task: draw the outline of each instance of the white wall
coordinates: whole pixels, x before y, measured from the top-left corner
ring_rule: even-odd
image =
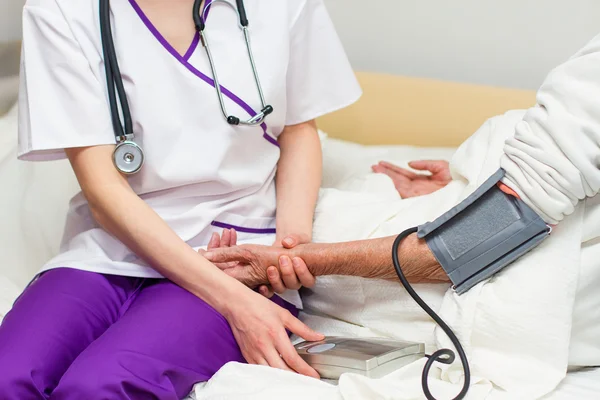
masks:
[[[600,31],[600,1],[592,0],[325,0],[353,64],[356,69],[522,88],[536,89],[550,69],[564,60]],[[20,10],[25,0],[0,0],[0,41],[13,40],[20,37],[21,22]]]
[[[600,31],[600,0],[591,0],[325,0],[353,65],[357,69],[476,83],[532,89],[537,88],[549,70],[569,57]]]
[[[21,36],[21,9],[26,0],[0,0],[0,41],[9,41],[19,39]]]

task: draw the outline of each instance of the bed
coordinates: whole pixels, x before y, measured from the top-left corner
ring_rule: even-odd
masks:
[[[321,131],[324,154],[323,186],[333,188],[354,177],[364,175],[372,163],[382,160],[403,164],[415,158],[449,159],[457,146],[476,130],[486,119],[510,109],[526,108],[535,102],[534,92],[359,72],[358,76],[364,91],[362,99],[355,105],[322,118],[318,122]],[[0,241],[2,248],[0,255],[0,319],[9,309],[12,302],[35,273],[38,267],[57,251],[68,200],[79,189],[67,162],[62,161],[44,164],[28,164],[15,161],[16,143],[16,108],[13,107],[17,89],[15,71],[15,63],[18,44],[7,46],[0,46],[0,183],[2,190],[0,213]],[[589,368],[569,373],[558,389],[545,399],[556,400],[600,398],[600,369]]]

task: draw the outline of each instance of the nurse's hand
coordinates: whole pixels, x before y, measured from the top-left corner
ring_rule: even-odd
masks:
[[[273,245],[277,247],[282,247],[287,249],[291,249],[295,247],[300,244],[305,244],[310,242],[310,237],[306,234],[289,234],[280,240],[278,239]]]
[[[244,291],[232,302],[229,310],[225,315],[243,355],[248,363],[269,366],[284,370],[293,371],[310,377],[319,378],[319,374],[301,358],[291,343],[286,329],[308,341],[318,341],[324,339],[324,335],[315,332],[285,309],[252,291]]]
[[[391,178],[398,192],[402,198],[407,198],[425,195],[432,193],[446,186],[452,179],[448,161],[440,160],[431,161],[425,160],[423,161],[414,161],[409,163],[410,167],[416,170],[430,172],[427,175],[415,173],[411,171],[383,161],[376,165],[372,166],[372,170],[377,173],[382,173]]]
[[[312,275],[303,259],[296,257],[291,258],[286,255],[279,257],[279,268],[272,266],[267,269],[267,276],[270,286],[263,285],[259,287],[259,292],[265,297],[270,298],[276,293],[281,294],[288,290],[297,290],[302,287],[312,288],[316,282],[316,278]]]
[[[275,293],[281,294],[288,290],[297,290],[304,286],[309,288],[315,285],[315,278],[308,270],[303,260],[296,258],[291,258],[286,255],[279,257],[279,269],[275,266],[270,266],[267,270],[267,275],[270,285],[263,285],[259,286],[259,293],[270,299]],[[291,234],[275,242],[274,246],[289,249],[293,248],[300,244],[305,244],[310,242],[309,236],[305,234]]]

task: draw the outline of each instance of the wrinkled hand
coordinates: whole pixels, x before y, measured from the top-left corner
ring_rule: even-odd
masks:
[[[446,186],[452,180],[450,172],[449,163],[443,160],[438,160],[434,161],[428,160],[422,161],[414,161],[409,163],[409,166],[415,170],[426,171],[430,173],[429,175],[418,174],[387,162],[380,162],[379,164],[372,166],[372,170],[377,173],[383,173],[391,178],[397,190],[402,198],[407,198],[425,195],[432,193]]]
[[[237,245],[237,232],[233,229],[223,229],[221,237],[217,232],[213,233],[209,242],[207,246],[207,251],[200,249],[198,251],[202,256],[207,252],[219,248],[225,248]],[[230,263],[224,263],[214,264],[218,267],[222,269],[234,267],[238,262],[232,262]]]
[[[310,273],[301,259],[292,256],[290,250],[272,246],[250,245],[243,245],[234,247],[215,249],[204,254],[208,260],[220,266],[228,274],[251,288],[265,284],[276,284],[273,288],[277,293],[281,293],[288,289],[302,286],[311,287],[315,284],[315,278]],[[267,271],[277,270],[276,264],[283,270],[269,276]],[[268,297],[273,293],[260,293]],[[229,266],[236,262],[235,266]]]
[[[272,246],[256,245],[240,245],[242,246],[216,248],[204,253],[204,257],[218,266],[226,273],[251,288],[255,288],[259,285],[268,284],[267,269],[272,266],[279,264],[279,258],[289,252],[286,249]]]
[[[279,306],[255,292],[247,291],[249,293],[241,293],[225,316],[244,357],[248,363],[269,366],[285,370],[294,371],[310,377],[319,378],[318,373],[312,368],[298,355],[289,338],[286,329],[308,341],[317,341],[325,339],[323,335],[315,332],[295,317],[287,310]]]

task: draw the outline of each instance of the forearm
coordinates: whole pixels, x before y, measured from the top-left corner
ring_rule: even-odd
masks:
[[[105,230],[112,234],[152,267],[164,276],[205,301],[219,311],[225,314],[227,305],[225,299],[231,298],[235,292],[244,289],[240,283],[224,274],[210,262],[202,257],[180,238],[176,234],[156,213],[127,186],[119,183],[101,186],[88,190],[86,195],[94,218]]]
[[[308,244],[300,246],[292,251],[294,256],[302,258],[310,271],[314,276],[331,275],[342,275],[372,278],[396,280],[397,276],[392,261],[391,251],[395,236],[383,238],[332,244]],[[440,282],[447,282],[449,279],[432,254],[424,241],[417,238],[414,233],[403,240],[400,246],[399,255],[402,271],[409,281],[413,283]]]
[[[276,177],[277,205],[277,237],[279,241],[289,234],[304,234],[310,239],[312,235],[312,226],[315,207],[321,182],[322,168],[322,158],[321,147],[315,123],[312,121],[302,124],[286,127],[279,139],[281,154]]]

